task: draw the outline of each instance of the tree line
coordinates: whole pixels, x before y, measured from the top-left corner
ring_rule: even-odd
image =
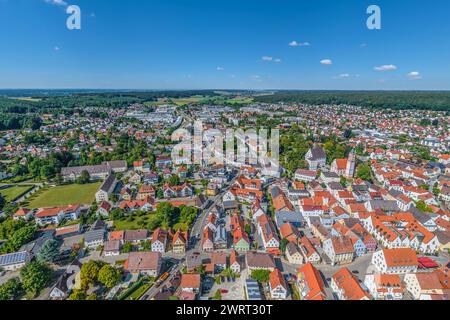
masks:
[[[278,103],[282,102],[289,103],[299,103],[315,105],[351,105],[381,109],[405,110],[410,109],[414,109],[440,111],[445,111],[450,114],[450,91],[280,91],[270,95],[260,96],[255,98],[255,102],[268,103]]]

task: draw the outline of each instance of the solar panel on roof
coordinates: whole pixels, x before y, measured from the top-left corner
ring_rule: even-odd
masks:
[[[5,266],[14,264],[21,263],[25,262],[27,260],[28,254],[27,252],[18,252],[16,253],[8,254],[1,256],[0,257],[0,266]]]

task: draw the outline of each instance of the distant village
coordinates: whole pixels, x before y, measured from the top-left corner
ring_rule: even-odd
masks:
[[[164,100],[156,103],[130,105],[125,108],[85,107],[82,114],[41,114],[42,126],[36,130],[14,130],[0,133],[0,194],[3,200],[0,222],[0,300],[38,299],[43,300],[450,300],[450,117],[441,112],[413,110],[396,111],[371,109],[344,105],[308,105],[293,103],[200,104],[193,102],[177,105]],[[273,175],[265,176],[263,167],[247,163],[191,165],[175,161],[170,155],[177,142],[170,139],[177,127],[192,130],[194,120],[201,120],[206,129],[213,128],[224,132],[230,128],[280,129],[280,166]]]

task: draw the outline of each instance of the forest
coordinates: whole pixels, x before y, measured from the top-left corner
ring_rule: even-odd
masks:
[[[450,91],[279,91],[271,95],[260,96],[255,98],[255,102],[268,103],[277,103],[281,102],[290,103],[300,103],[314,105],[330,104],[343,105],[350,105],[380,109],[386,109],[401,110],[414,109],[440,111],[445,111],[450,115]]]

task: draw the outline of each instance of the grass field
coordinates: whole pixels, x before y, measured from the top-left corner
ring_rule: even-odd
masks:
[[[47,189],[43,189],[30,199],[28,204],[25,206],[28,208],[43,208],[61,206],[74,204],[78,204],[82,205],[87,204],[91,204],[95,198],[95,194],[101,183],[91,183],[93,184],[81,185],[75,184],[64,186],[58,186]]]
[[[42,99],[27,97],[14,97],[10,99],[13,99],[21,101],[38,102],[40,102]]]
[[[127,217],[122,218],[124,219],[114,221],[114,229],[117,230],[132,230],[147,229],[148,224],[154,219],[156,218],[155,215],[151,214],[153,215],[144,215],[140,217],[139,217],[135,215]]]
[[[4,197],[6,201],[12,201],[16,199],[21,196],[27,192],[32,189],[32,186],[14,186],[6,189],[0,190],[0,194]]]
[[[182,106],[193,103],[197,103],[205,99],[205,97],[199,96],[194,96],[189,98],[174,99],[170,99],[178,106]]]

